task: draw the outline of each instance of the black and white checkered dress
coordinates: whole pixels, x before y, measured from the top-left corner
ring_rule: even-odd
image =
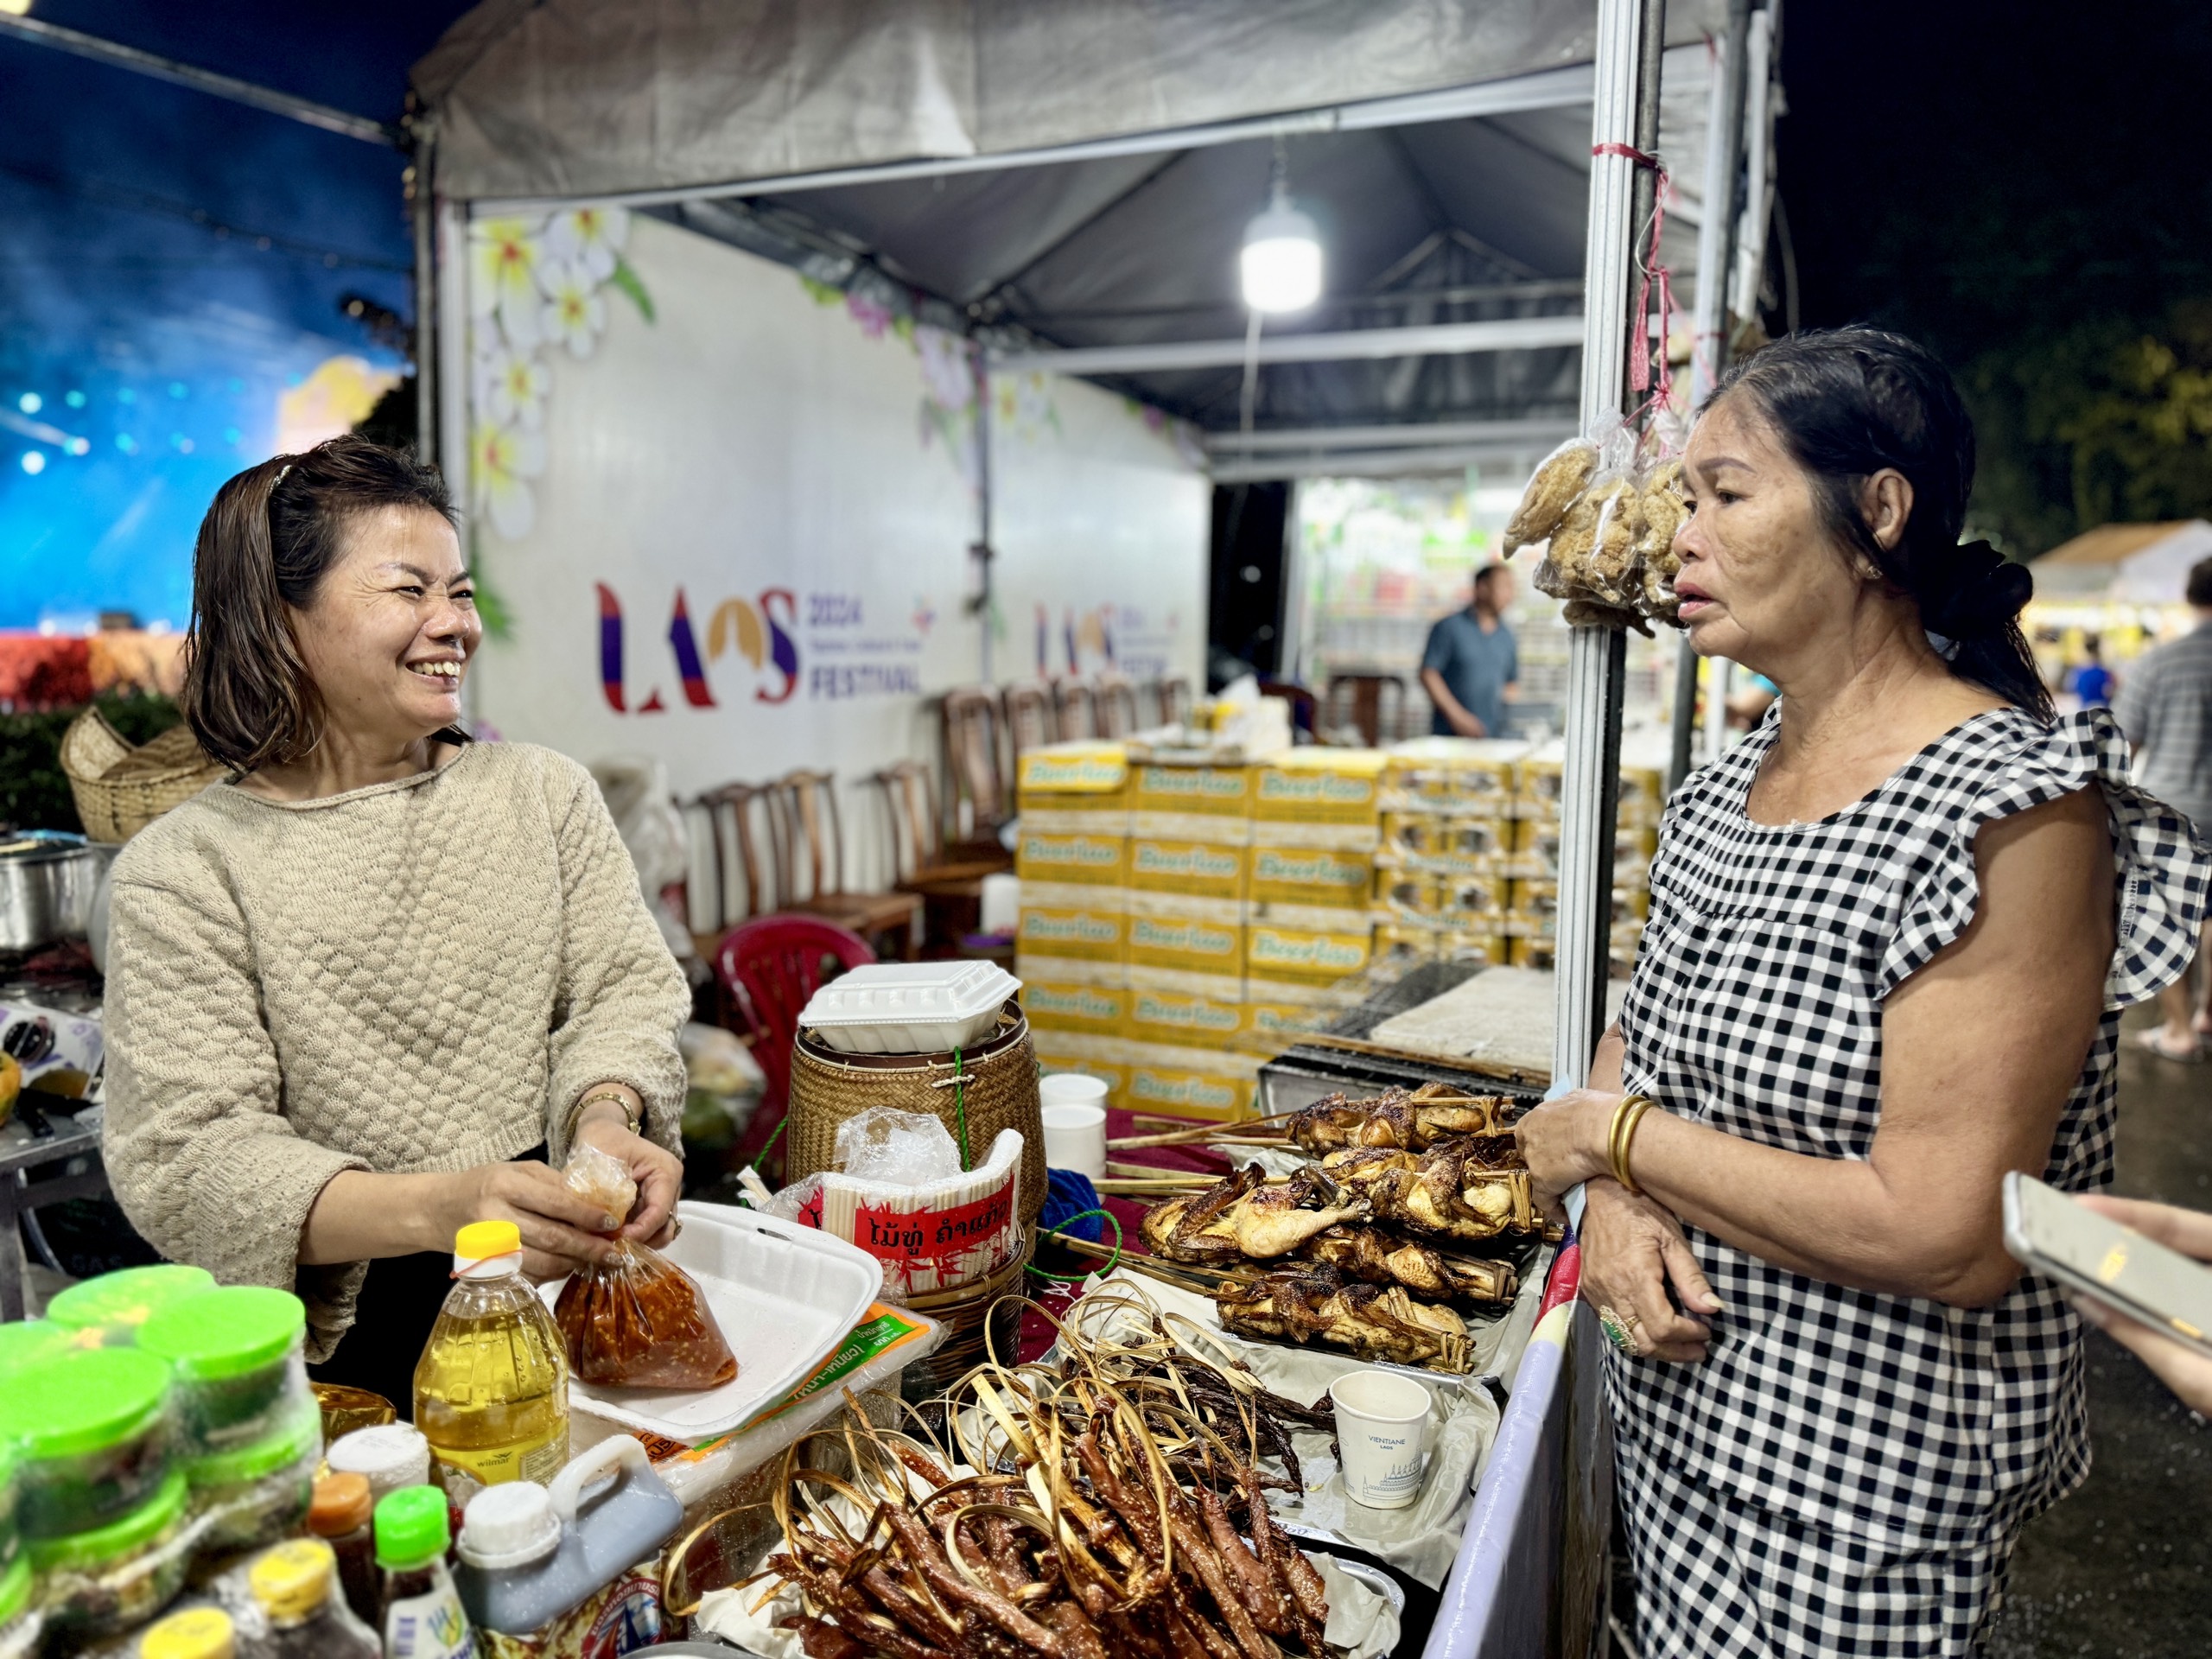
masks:
[[[1688,1367],[1608,1357],[1622,1500],[1636,1558],[1645,1659],[1742,1655],[1929,1656],[1972,1654],[2020,1525],[2083,1479],[2088,1466],[2078,1324],[2052,1282],[2032,1277],[1985,1310],[1849,1289],[1776,1267],[1693,1228],[1688,1239],[1725,1307],[1704,1363]],[[1621,1017],[1626,1087],[1677,1113],[1738,1136],[1816,1157],[1866,1159],[1879,1122],[1883,999],[1964,931],[1978,901],[1973,840],[1982,824],[2098,784],[2109,804],[2119,869],[2119,930],[2103,1022],[2058,1128],[2046,1179],[2069,1191],[2101,1187],[2111,1179],[2119,1013],[2182,974],[2195,950],[2212,862],[2182,817],[2127,785],[2127,746],[2105,710],[2088,710],[2051,728],[2011,709],[1979,715],[1946,734],[1859,804],[1815,823],[1765,827],[1745,815],[1746,794],[1778,731],[1778,710],[1722,759],[1690,779],[1669,804],[1652,877],[1652,914]]]

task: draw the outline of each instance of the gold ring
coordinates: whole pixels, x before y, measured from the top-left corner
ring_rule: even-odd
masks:
[[[1630,1329],[1619,1314],[1609,1306],[1602,1306],[1597,1311],[1599,1322],[1608,1339],[1619,1351],[1630,1357],[1638,1357],[1639,1350]]]

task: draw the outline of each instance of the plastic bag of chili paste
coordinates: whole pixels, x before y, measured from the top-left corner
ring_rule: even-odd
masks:
[[[555,1316],[575,1378],[590,1384],[698,1390],[727,1383],[737,1376],[738,1363],[697,1285],[683,1271],[653,1249],[628,1239],[617,1239],[615,1260],[572,1274],[556,1300]],[[607,1165],[627,1179],[616,1160],[588,1147],[578,1147],[563,1172],[570,1186],[592,1197],[607,1190]],[[610,1201],[608,1212],[618,1227],[627,1204],[617,1211]]]

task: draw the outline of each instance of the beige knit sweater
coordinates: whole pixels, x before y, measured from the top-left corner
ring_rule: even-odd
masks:
[[[221,1281],[296,1288],[309,1305],[309,1358],[326,1357],[348,1325],[365,1267],[299,1267],[300,1230],[320,1190],[339,1171],[449,1172],[509,1158],[545,1141],[557,1164],[568,1117],[588,1085],[610,1079],[634,1086],[648,1104],[651,1135],[677,1150],[685,1075],[675,1038],[690,1007],[686,986],[643,901],[632,865],[589,773],[569,759],[534,745],[472,744],[441,770],[312,802],[276,803],[229,785],[215,785],[136,836],[115,863],[106,1002],[107,1096],[104,1149],[113,1191],[136,1225],[166,1256],[209,1268]]]

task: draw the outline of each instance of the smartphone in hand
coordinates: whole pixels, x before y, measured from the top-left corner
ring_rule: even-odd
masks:
[[[2006,1250],[2024,1265],[2166,1335],[2212,1359],[2212,1268],[2125,1227],[2032,1177],[2008,1172],[2003,1185],[2004,1230]]]

